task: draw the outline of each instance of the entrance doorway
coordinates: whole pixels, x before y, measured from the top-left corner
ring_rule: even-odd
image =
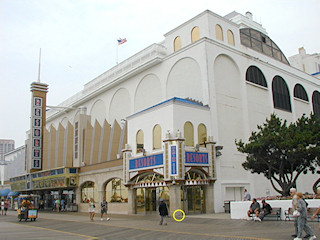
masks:
[[[169,191],[168,187],[157,187],[155,188],[137,188],[136,195],[136,211],[137,213],[146,214],[153,214],[157,213],[158,209],[159,203],[160,198],[163,198],[166,202],[168,205],[169,201]]]
[[[204,187],[202,186],[186,186],[182,189],[183,193],[182,195],[183,197],[183,202],[182,207],[183,207],[186,214],[194,214],[205,213],[206,209],[205,208],[205,194]]]

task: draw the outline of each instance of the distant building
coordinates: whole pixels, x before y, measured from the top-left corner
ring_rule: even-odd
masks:
[[[300,49],[299,47],[299,54],[289,57],[289,61],[291,65],[292,66],[301,70],[318,78],[320,78],[320,55],[319,53],[307,54],[305,49],[303,48],[305,47],[301,47]]]
[[[4,159],[4,154],[11,151],[15,148],[15,141],[13,140],[4,139],[0,139],[0,161],[3,161]]]
[[[16,148],[8,153],[4,154],[4,159],[5,157],[6,164],[4,167],[4,181],[8,181],[11,179],[10,178],[18,176],[26,173],[26,147],[24,144],[23,146]]]

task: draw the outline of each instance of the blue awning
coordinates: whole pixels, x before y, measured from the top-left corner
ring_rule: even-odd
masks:
[[[11,196],[16,196],[20,195],[20,192],[11,191],[8,193],[8,197]]]
[[[3,196],[1,197],[6,196],[7,196],[10,191],[10,189],[1,189],[0,192],[0,196]]]

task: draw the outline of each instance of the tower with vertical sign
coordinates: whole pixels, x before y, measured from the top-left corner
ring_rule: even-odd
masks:
[[[31,85],[32,98],[31,99],[31,118],[30,133],[29,154],[31,162],[30,170],[42,170],[43,146],[43,136],[44,130],[46,123],[46,97],[48,90],[48,85],[44,83],[37,82],[33,82]]]

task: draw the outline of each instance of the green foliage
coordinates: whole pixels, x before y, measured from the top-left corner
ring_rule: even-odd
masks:
[[[283,121],[274,114],[261,126],[257,126],[258,131],[252,133],[247,144],[241,140],[235,141],[238,151],[247,154],[247,159],[242,165],[245,169],[255,173],[262,174],[271,181],[272,185],[276,191],[283,195],[288,195],[291,187],[295,187],[298,177],[303,173],[305,174],[310,171],[314,174],[318,165],[320,167],[320,120],[318,116],[311,114],[309,118],[304,115],[294,123],[288,125],[287,121]]]

